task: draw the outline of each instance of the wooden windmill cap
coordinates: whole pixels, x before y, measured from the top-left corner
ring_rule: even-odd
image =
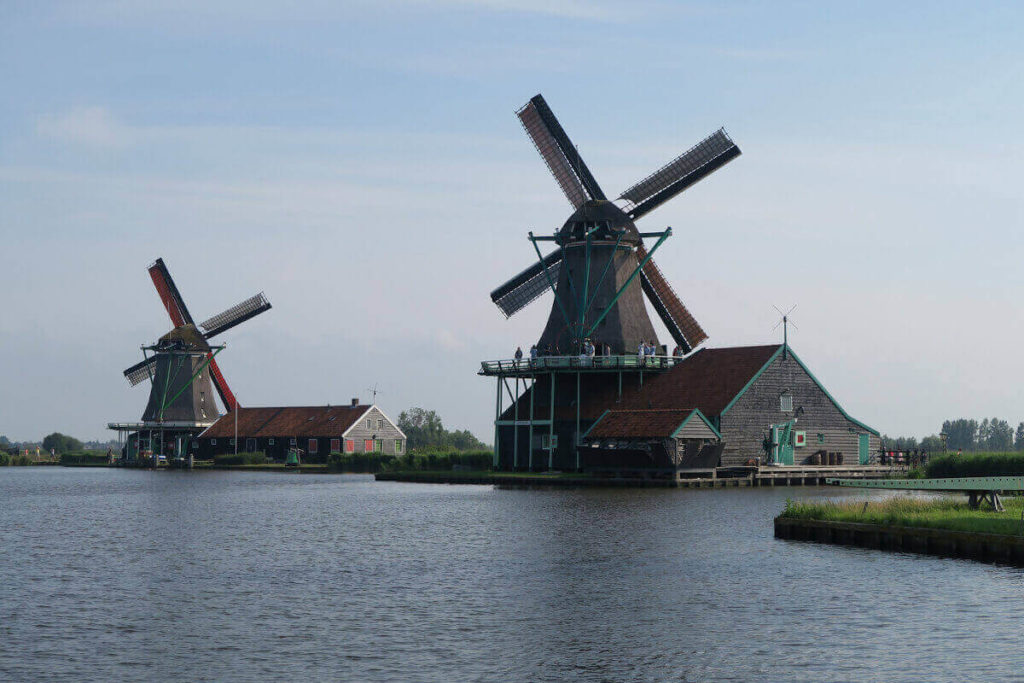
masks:
[[[625,231],[620,243],[627,244],[636,244],[640,242],[639,232],[633,222],[616,204],[608,200],[588,200],[568,219],[558,233],[559,239],[565,244],[584,240],[587,232],[595,227],[601,228],[591,236],[593,240],[617,240],[620,234]]]

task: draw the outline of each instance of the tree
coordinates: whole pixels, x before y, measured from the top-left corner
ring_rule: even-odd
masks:
[[[1024,450],[1024,421],[1018,424],[1015,435],[1014,446],[1015,450],[1020,451]]]
[[[55,432],[43,438],[42,449],[48,452],[53,450],[57,455],[73,451],[82,450],[83,446],[80,441],[70,436]]]
[[[920,448],[931,454],[941,453],[943,448],[942,439],[937,435],[930,435],[922,439],[920,443]]]
[[[960,418],[955,420],[948,420],[943,423],[942,428],[942,432],[946,434],[948,438],[947,443],[949,449],[954,450],[976,450],[978,427],[978,421],[964,418]]]
[[[444,427],[440,416],[433,410],[428,410],[418,407],[413,407],[399,415],[397,426],[406,434],[409,449],[434,448],[441,449],[474,450],[486,448],[486,446],[467,430],[449,432]]]
[[[9,446],[12,444],[11,443],[8,438],[4,435],[0,435],[0,448],[4,448]]]
[[[1014,433],[1012,428],[1007,421],[997,418],[993,418],[989,423],[989,432],[985,447],[988,451],[1005,452],[1012,450]]]

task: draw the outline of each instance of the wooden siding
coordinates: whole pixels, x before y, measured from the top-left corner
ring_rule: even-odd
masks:
[[[677,439],[699,439],[716,440],[719,438],[714,433],[704,422],[698,415],[694,414],[684,426],[675,435]]]
[[[383,453],[391,455],[403,455],[407,450],[404,434],[374,405],[370,410],[365,413],[349,430],[344,438],[355,441],[355,452],[365,452],[365,440],[383,439]],[[396,453],[396,439],[402,439],[403,447],[401,451]],[[367,420],[371,420],[371,427],[367,429]],[[382,419],[384,427],[377,427]]]
[[[858,464],[858,435],[869,432],[869,450],[875,454],[879,447],[879,437],[848,419],[842,413],[793,357],[779,355],[769,368],[763,372],[740,398],[720,419],[719,431],[725,444],[722,460],[722,466],[742,465],[749,459],[764,455],[762,444],[770,425],[792,420],[798,408],[804,408],[794,429],[806,432],[807,446],[794,449],[794,464],[808,464],[812,455],[817,451],[842,452],[845,464]],[[783,412],[780,408],[780,396],[788,390],[793,396],[793,412]],[[818,433],[823,434],[823,442],[819,444]]]

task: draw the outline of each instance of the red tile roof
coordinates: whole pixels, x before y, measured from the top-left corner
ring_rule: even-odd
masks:
[[[698,409],[707,417],[718,416],[778,350],[780,345],[702,349],[671,369],[650,379],[637,394],[623,401],[622,409],[675,408],[682,406],[691,406]]]
[[[691,408],[672,409],[611,410],[602,417],[587,434],[587,438],[669,438],[695,410]]]
[[[361,418],[372,406],[368,405],[340,406],[239,408],[237,434],[242,437],[339,437]],[[229,412],[202,433],[199,438],[229,438],[235,436],[235,415]]]

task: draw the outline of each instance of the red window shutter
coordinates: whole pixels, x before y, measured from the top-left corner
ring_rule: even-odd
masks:
[[[355,451],[355,445],[354,440],[345,440],[345,452],[351,453]]]
[[[340,452],[340,439],[331,439],[331,452]]]
[[[367,452],[372,452],[373,450],[373,440],[368,439],[364,441],[364,451]]]
[[[316,453],[318,450],[318,439],[308,439],[308,453]]]

